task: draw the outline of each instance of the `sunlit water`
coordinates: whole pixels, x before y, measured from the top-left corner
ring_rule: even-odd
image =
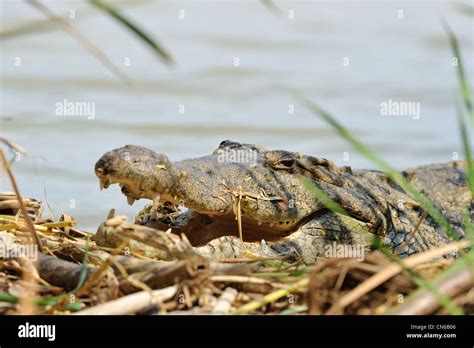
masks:
[[[150,147],[176,160],[208,154],[224,139],[261,144],[268,148],[281,148],[329,158],[341,165],[372,167],[329,127],[301,105],[296,96],[309,98],[332,112],[359,138],[398,168],[433,162],[445,162],[462,155],[456,122],[455,104],[458,88],[453,58],[439,19],[445,18],[458,36],[471,86],[473,73],[473,17],[461,12],[454,4],[440,1],[407,2],[377,1],[358,2],[276,1],[279,11],[272,11],[258,1],[148,1],[121,4],[122,11],[152,34],[173,56],[175,63],[171,68],[163,64],[151,50],[116,22],[81,1],[48,1],[48,5],[59,14],[69,16],[74,9],[76,18],[69,20],[133,80],[128,86],[118,79],[66,32],[56,28],[1,40],[1,135],[26,148],[30,155],[15,162],[13,168],[23,194],[44,200],[46,190],[49,203],[56,214],[64,212],[78,218],[81,227],[94,230],[110,209],[133,216],[144,202],[130,208],[116,186],[101,193],[93,169],[95,161],[106,151],[129,143]],[[1,0],[2,31],[43,18],[42,14],[22,1]],[[419,116],[383,116],[380,105],[389,100],[419,103]],[[65,101],[95,103],[95,114],[80,116],[57,115],[57,104]],[[0,189],[9,189],[7,177],[0,178]]]

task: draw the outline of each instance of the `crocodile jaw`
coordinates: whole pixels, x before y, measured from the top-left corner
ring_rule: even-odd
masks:
[[[180,204],[179,198],[171,195],[162,191],[162,192],[144,187],[134,181],[115,177],[112,175],[102,175],[96,171],[99,181],[100,190],[106,189],[115,184],[119,185],[122,193],[126,196],[128,204],[132,206],[135,201],[143,198],[152,200],[154,204],[158,204],[160,202],[164,202],[168,201],[176,205]]]
[[[161,196],[165,199],[175,203],[178,199],[168,194],[176,185],[179,175],[175,167],[171,164],[166,156],[157,153],[149,149],[132,145],[128,145],[121,148],[115,149],[106,153],[96,162],[95,169],[95,173],[99,180],[100,189],[106,189],[113,184],[119,184],[123,193],[127,198],[128,203],[131,204],[136,200],[143,198],[159,201]]]
[[[104,175],[102,170],[96,170],[96,175],[98,176],[101,189],[106,189],[113,185],[118,184],[121,188],[122,193],[126,196],[128,204],[132,205],[137,200],[143,198],[152,200],[155,207],[160,203],[170,202],[177,206],[181,204],[186,208],[186,200],[166,193],[144,188],[139,185],[134,181],[118,178],[110,174]],[[268,240],[272,240],[280,238],[295,230],[300,224],[293,220],[276,222],[270,221],[260,221],[253,219],[242,213],[242,220],[244,240],[249,241],[257,241],[263,239]],[[223,233],[226,235],[230,232],[232,234],[237,234],[238,228],[238,222],[235,214],[230,206],[229,210],[221,212],[203,212],[195,210],[199,214],[207,215],[214,221],[196,236],[188,235],[192,243],[198,245],[203,244],[203,241],[209,241]]]

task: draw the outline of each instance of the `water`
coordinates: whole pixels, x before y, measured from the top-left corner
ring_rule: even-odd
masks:
[[[137,22],[163,44],[177,62],[172,68],[165,65],[147,47],[114,21],[81,1],[47,1],[48,6],[58,13],[67,16],[74,9],[76,18],[70,21],[131,78],[133,82],[128,86],[111,73],[73,38],[62,30],[54,28],[1,40],[1,97],[0,134],[28,149],[29,155],[14,163],[13,168],[23,195],[45,200],[45,192],[55,214],[64,212],[78,218],[81,227],[93,230],[102,222],[110,208],[116,208],[117,212],[133,216],[145,202],[128,207],[117,186],[101,193],[93,171],[94,163],[105,151],[127,144],[147,146],[178,160],[208,154],[224,139],[261,144],[268,148],[281,148],[329,158],[341,165],[372,168],[371,164],[360,156],[327,125],[309,112],[295,99],[296,95],[306,96],[332,112],[360,139],[398,168],[424,163],[449,161],[462,152],[458,134],[454,104],[458,87],[450,49],[440,23],[441,16],[448,21],[459,39],[470,84],[473,85],[473,17],[463,13],[453,3],[432,1],[414,2],[370,1],[359,2],[277,1],[280,12],[276,14],[258,1],[160,1],[118,2],[124,13]],[[44,18],[42,14],[22,1],[1,0],[2,30]],[[56,115],[56,103],[64,100],[95,103],[95,118]],[[380,104],[389,100],[420,103],[420,117],[382,116]],[[0,177],[0,189],[10,190],[7,177]],[[21,66],[15,66],[16,57],[21,58]],[[184,10],[184,19],[179,19],[180,10]],[[131,66],[123,66],[128,57]]]

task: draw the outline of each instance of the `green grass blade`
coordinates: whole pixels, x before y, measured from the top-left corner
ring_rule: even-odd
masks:
[[[12,303],[10,304],[15,304],[19,302],[19,301],[18,297],[15,296],[5,292],[0,292],[0,301],[5,302]]]
[[[460,107],[458,105],[456,108],[458,116],[459,129],[465,157],[466,165],[466,169],[468,180],[469,187],[471,192],[471,197],[474,197],[474,172],[472,156],[470,141],[463,113]]]
[[[279,315],[291,315],[295,314],[304,313],[308,311],[308,306],[306,305],[299,305],[301,306],[297,306],[291,307],[282,311]]]
[[[470,4],[462,2],[458,2],[460,3],[455,3],[456,7],[457,10],[461,13],[465,15],[472,16],[474,16],[474,6],[473,6]]]
[[[462,211],[462,215],[463,223],[465,227],[466,235],[470,240],[474,242],[474,226],[472,220],[470,216],[466,208],[466,210]],[[471,249],[470,254],[474,254],[474,247],[472,248]]]
[[[471,91],[468,83],[466,77],[461,54],[458,41],[455,35],[449,26],[446,21],[442,21],[442,24],[448,37],[449,41],[453,54],[453,56],[457,58],[457,69],[458,77],[463,98],[465,106],[468,112],[469,117],[471,122],[471,127],[474,127],[474,115],[472,97]]]
[[[261,0],[261,3],[269,10],[275,13],[280,13],[281,11],[281,9],[271,0]]]
[[[471,120],[471,124],[474,128],[474,116],[471,92],[466,77],[458,41],[455,35],[447,23],[443,21],[442,23],[448,37],[451,47],[453,55],[458,58],[458,65],[457,69],[460,88],[465,107]],[[456,104],[456,108],[460,132],[466,163],[468,181],[472,196],[474,196],[474,171],[470,141],[463,110]]]
[[[89,243],[90,238],[91,237],[87,236],[85,246],[85,250],[81,266],[81,270],[80,272],[78,284],[74,292],[81,288],[85,281],[87,276],[88,267],[88,263]]]
[[[50,296],[40,297],[36,298],[36,305],[43,307],[52,306],[63,300],[68,294],[57,296]],[[20,301],[18,297],[4,292],[0,292],[0,301],[7,302],[12,304],[16,304]],[[66,306],[61,310],[77,311],[81,309],[81,302],[76,302]]]
[[[333,212],[339,214],[349,216],[349,214],[336,202],[331,198],[322,190],[318,187],[315,184],[312,180],[306,177],[301,177],[300,179],[305,187],[327,208]]]
[[[444,27],[449,39],[453,55],[458,58],[458,77],[462,96],[464,101],[464,105],[471,119],[471,125],[474,129],[474,116],[471,95],[471,93],[464,70],[458,42],[456,37],[447,23],[443,22]],[[463,109],[456,103],[456,110],[458,118],[459,129],[466,163],[466,169],[469,187],[471,192],[471,203],[474,196],[474,171],[471,142],[467,125],[466,124]],[[472,241],[474,241],[472,220],[466,210],[462,212],[463,221],[466,232],[466,236]],[[472,249],[470,253],[474,253],[474,248]]]
[[[160,45],[153,38],[137,25],[129,19],[124,16],[116,9],[106,4],[99,0],[90,0],[90,3],[97,8],[109,15],[127,28],[131,31],[148,45],[156,54],[167,64],[173,64],[173,59],[169,53]]]

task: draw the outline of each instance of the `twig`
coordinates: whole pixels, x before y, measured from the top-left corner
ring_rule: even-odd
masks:
[[[83,310],[75,313],[72,315],[116,315],[133,314],[153,304],[158,300],[162,302],[169,300],[176,294],[177,288],[176,286],[172,286],[162,289],[153,291],[152,296],[147,292],[143,291],[131,294],[115,300],[89,308]]]
[[[279,283],[256,277],[243,276],[237,275],[215,275],[210,278],[212,282],[233,283],[251,284],[264,285],[269,285],[274,288],[282,288],[286,287],[286,284]]]
[[[401,261],[401,263],[392,263],[384,268],[383,270],[369,278],[345,295],[340,298],[327,312],[326,314],[332,314],[337,313],[341,310],[381,284],[402,271],[404,267],[407,268],[411,268],[435,258],[457,250],[471,246],[471,241],[467,240],[454,242],[435,249],[429,250],[425,252],[413,255]]]
[[[16,181],[11,170],[10,165],[6,159],[5,154],[4,156],[3,150],[0,150],[0,156],[4,167],[7,173],[10,180],[12,186],[16,195],[20,206],[21,212],[28,228],[32,241],[37,245],[39,253],[43,251],[42,250],[41,243],[35,229],[32,221],[28,214],[28,213],[24,204],[23,199],[18,188]]]
[[[53,220],[53,221],[57,221],[53,210],[49,203],[49,202],[47,194],[46,185],[44,181],[43,186],[44,192],[45,202],[50,212],[51,216]]]
[[[15,151],[22,154],[23,155],[27,155],[27,151],[22,147],[19,145],[18,145],[3,137],[0,137],[0,142],[2,142],[10,148]]]
[[[264,261],[281,260],[285,259],[285,256],[276,256],[272,257],[268,256],[270,257],[247,258],[235,258],[219,259],[219,263],[230,263],[228,264],[237,263],[254,263],[260,261]]]
[[[421,226],[421,225],[428,215],[428,211],[426,210],[425,210],[419,220],[413,231],[410,234],[409,238],[403,243],[394,250],[395,253],[399,252],[397,251],[402,251],[407,247],[408,247],[411,242],[415,236]]]
[[[57,15],[49,8],[43,4],[36,0],[24,0],[28,3],[37,9],[44,14],[49,18],[63,24],[65,29],[73,36],[90,52],[105,66],[114,74],[129,83],[130,78],[111,61],[106,57],[104,53],[88,39],[77,29],[66,20],[62,17]]]
[[[269,303],[276,301],[281,298],[287,295],[296,291],[300,288],[307,286],[309,282],[309,278],[305,278],[292,285],[286,288],[277,290],[265,296],[260,300],[251,302],[240,307],[233,314],[245,314],[260,308]]]
[[[440,305],[436,297],[430,292],[425,289],[411,298],[396,309],[393,314],[408,315],[423,315],[432,314]],[[466,290],[473,287],[473,279],[467,267],[464,267],[453,274],[439,282],[436,286],[437,290],[444,295],[452,298]]]

